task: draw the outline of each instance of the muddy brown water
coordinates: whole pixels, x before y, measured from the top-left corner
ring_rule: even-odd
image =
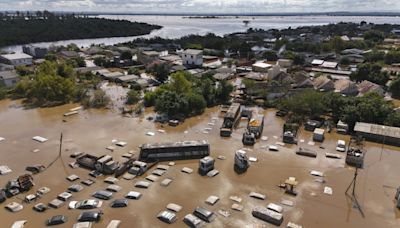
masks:
[[[248,155],[258,158],[243,175],[237,175],[233,169],[233,157],[235,150],[242,149],[241,136],[244,130],[245,122],[241,123],[231,138],[220,138],[219,129],[222,122],[218,108],[208,109],[203,115],[189,119],[177,127],[161,126],[147,120],[147,116],[154,116],[153,110],[147,110],[142,117],[131,118],[123,117],[115,112],[104,110],[85,110],[74,116],[63,117],[63,113],[76,106],[72,104],[53,108],[33,109],[23,109],[17,101],[4,100],[0,102],[0,136],[7,140],[0,142],[0,165],[8,165],[14,172],[0,177],[0,186],[4,186],[9,179],[14,178],[23,173],[26,166],[34,164],[47,165],[57,157],[60,132],[64,134],[62,157],[43,173],[34,176],[35,186],[31,191],[10,199],[1,205],[0,212],[1,227],[10,227],[13,222],[19,220],[29,220],[25,227],[45,227],[45,220],[54,215],[66,215],[69,222],[58,227],[72,227],[81,211],[77,210],[68,210],[66,205],[58,209],[50,209],[43,213],[38,213],[32,210],[33,205],[42,202],[46,204],[68,188],[72,184],[65,179],[68,175],[77,174],[82,180],[89,178],[87,169],[72,169],[67,164],[74,160],[68,156],[77,151],[100,155],[109,154],[119,161],[122,154],[132,150],[137,151],[140,144],[148,142],[159,142],[207,139],[211,145],[211,155],[215,158],[219,155],[226,156],[226,160],[216,160],[216,167],[221,173],[213,178],[199,176],[196,172],[186,174],[179,171],[184,167],[189,167],[197,171],[199,160],[179,161],[147,189],[134,188],[134,182],[145,179],[146,175],[129,181],[121,178],[118,184],[124,188],[114,195],[113,199],[121,198],[129,191],[140,191],[143,195],[140,200],[131,200],[127,208],[114,209],[109,207],[110,201],[105,201],[101,209],[104,213],[104,218],[93,227],[106,227],[110,220],[117,219],[122,221],[121,227],[186,227],[182,220],[185,215],[192,212],[196,206],[203,206],[215,212],[222,208],[232,213],[228,218],[218,215],[216,219],[205,227],[274,227],[251,216],[251,209],[256,206],[266,206],[269,202],[280,203],[282,199],[292,200],[295,204],[293,208],[284,206],[284,228],[289,221],[308,227],[400,227],[399,212],[395,206],[394,198],[395,190],[400,184],[400,148],[393,147],[370,143],[365,144],[367,152],[364,169],[359,172],[356,192],[365,215],[364,219],[344,193],[353,176],[354,170],[345,166],[344,157],[339,160],[325,158],[324,152],[334,152],[337,139],[344,139],[348,142],[349,137],[333,133],[327,134],[323,145],[326,149],[320,149],[318,144],[308,147],[307,142],[311,140],[312,134],[303,130],[299,138],[306,141],[300,145],[318,150],[318,158],[301,157],[294,154],[295,146],[280,147],[280,152],[270,152],[265,147],[281,140],[282,120],[274,116],[275,110],[265,110],[266,120],[263,135],[268,137],[268,141],[260,141],[253,147],[249,147]],[[25,195],[33,193],[42,186],[48,186],[52,191],[32,204],[23,204],[25,209],[16,213],[8,212],[3,206],[12,201],[20,202]],[[170,201],[184,207],[177,215],[178,221],[171,225],[164,224],[155,217]],[[297,198],[287,195],[276,186],[290,176],[295,176],[299,182]],[[94,185],[85,188],[82,192],[73,194],[73,200],[89,199],[94,191],[107,188],[108,184],[103,182],[104,177],[98,177]],[[234,211],[229,208],[234,202],[228,198],[233,195],[242,197],[243,212]],[[315,182],[316,178],[308,174],[310,170],[324,171],[327,183],[323,184]],[[118,147],[112,152],[105,150],[114,138],[128,142],[126,147]],[[204,202],[209,195],[219,196],[221,200],[212,207]],[[256,200],[247,195],[252,191],[267,195],[266,200]],[[47,137],[48,141],[42,144],[31,139],[36,135]],[[159,184],[165,178],[172,178],[173,182],[166,188]],[[333,195],[322,194],[325,186],[333,187]],[[208,125],[213,117],[217,118],[214,126]],[[155,132],[155,136],[151,137],[144,134],[149,131]],[[204,128],[212,128],[209,134],[203,133]],[[33,153],[33,149],[40,149],[38,153]],[[162,128],[166,133],[157,132]]]

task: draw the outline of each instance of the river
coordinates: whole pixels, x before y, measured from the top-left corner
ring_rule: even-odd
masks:
[[[281,140],[283,119],[275,117],[275,110],[271,109],[265,110],[265,126],[263,135],[268,137],[268,141],[260,141],[253,147],[248,147],[248,155],[258,158],[257,162],[252,163],[247,172],[241,175],[236,174],[233,169],[233,159],[234,151],[243,147],[241,137],[247,122],[243,120],[230,138],[220,138],[219,129],[223,121],[217,108],[207,109],[204,114],[188,119],[177,127],[161,126],[146,119],[155,115],[150,108],[141,117],[127,118],[107,110],[83,110],[77,115],[64,118],[62,114],[77,105],[71,104],[49,108],[25,109],[20,105],[20,101],[1,100],[0,105],[0,136],[6,139],[0,143],[1,165],[8,165],[14,172],[0,177],[0,186],[3,187],[9,179],[14,178],[23,173],[26,166],[34,164],[48,165],[58,154],[60,133],[63,132],[62,159],[58,159],[50,168],[34,177],[35,187],[30,191],[8,200],[0,207],[0,218],[5,227],[10,227],[15,220],[28,220],[26,227],[44,227],[45,220],[55,215],[67,215],[68,221],[63,227],[72,227],[81,211],[75,210],[68,210],[66,205],[58,209],[50,209],[44,213],[39,213],[32,210],[32,206],[40,202],[46,204],[68,188],[72,184],[65,179],[68,175],[75,174],[83,180],[89,178],[88,169],[72,169],[67,164],[74,160],[68,156],[77,151],[98,155],[105,154],[111,155],[118,161],[125,152],[132,151],[138,152],[140,144],[151,142],[172,142],[182,140],[206,140],[210,141],[211,155],[215,158],[220,155],[226,156],[226,160],[216,159],[215,167],[220,171],[219,175],[212,178],[197,175],[198,160],[179,161],[147,189],[139,189],[133,186],[139,180],[143,180],[149,174],[130,180],[119,179],[118,183],[123,189],[114,195],[114,199],[121,198],[129,191],[139,191],[144,195],[138,200],[131,200],[127,208],[112,209],[107,200],[101,208],[105,217],[94,227],[105,227],[110,220],[117,219],[122,220],[121,227],[184,227],[183,217],[197,206],[203,206],[217,213],[219,209],[228,210],[232,215],[227,218],[220,215],[206,227],[270,227],[270,225],[251,216],[251,210],[256,206],[265,206],[269,203],[279,203],[283,198],[295,202],[293,207],[284,206],[284,228],[289,221],[311,228],[361,227],[366,228],[384,227],[390,228],[400,227],[399,210],[395,208],[394,196],[400,181],[399,177],[400,149],[368,142],[365,147],[367,152],[364,169],[359,171],[356,193],[365,214],[364,219],[354,207],[344,193],[353,176],[354,170],[345,166],[344,159],[329,159],[325,157],[324,152],[335,152],[335,144],[338,139],[349,140],[348,136],[327,133],[323,145],[325,149],[321,149],[318,142],[314,147],[306,144],[313,137],[310,132],[300,131],[300,146],[312,148],[318,152],[318,158],[298,157],[294,152],[296,147],[291,145],[279,146],[279,152],[268,151],[265,147]],[[16,213],[7,212],[4,208],[5,204],[15,201],[21,203],[21,198],[44,186],[50,187],[51,191],[36,202],[24,205],[24,209]],[[155,216],[171,202],[184,207],[177,215],[177,221],[172,225],[167,225],[159,221]],[[103,182],[105,177],[98,177],[94,185],[74,194],[72,200],[83,200],[89,198],[94,191],[107,188],[108,184]],[[290,176],[295,176],[299,182],[297,197],[286,195],[277,185]],[[230,210],[233,201],[228,198],[233,195],[241,197],[244,208],[242,212]],[[126,141],[128,146],[117,148],[112,152],[105,150],[114,139]],[[317,170],[325,173],[326,183],[319,183],[309,174],[310,170]],[[208,205],[204,202],[209,195],[215,195],[221,198],[215,206]],[[247,195],[252,191],[267,195],[266,200],[256,200]],[[50,139],[42,144],[31,139],[36,134]],[[160,182],[167,177],[174,180],[168,187],[161,186]],[[184,167],[192,168],[195,172],[191,174],[186,174],[179,171]],[[333,195],[322,194],[325,186],[333,188]],[[144,135],[149,131],[156,132],[154,137]],[[207,135],[203,132],[205,128],[212,128]],[[33,149],[40,149],[38,153],[33,153]],[[214,121],[215,125],[207,124]]]
[[[364,21],[379,24],[387,23],[396,24],[400,24],[400,17],[380,16],[368,16],[364,17],[356,16],[262,16],[248,17],[250,16],[211,18],[213,19],[197,18],[192,19],[179,16],[143,15],[101,15],[98,17],[113,19],[123,19],[131,21],[144,22],[163,26],[161,30],[156,30],[147,35],[134,37],[116,37],[92,39],[66,40],[54,42],[50,42],[36,43],[37,46],[48,47],[52,45],[66,45],[74,43],[81,47],[87,47],[93,44],[102,44],[111,45],[130,41],[138,37],[149,38],[158,36],[164,38],[178,38],[186,35],[193,34],[203,35],[209,33],[214,33],[218,35],[223,35],[232,33],[245,31],[249,28],[268,29],[281,29],[290,27],[295,28],[300,26],[323,25],[331,23],[346,22],[353,22],[357,23]],[[7,51],[22,52],[22,45],[16,45],[2,48]],[[247,27],[243,22],[244,19],[250,21]]]

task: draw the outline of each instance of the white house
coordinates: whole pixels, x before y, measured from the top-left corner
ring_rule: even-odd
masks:
[[[33,57],[29,55],[22,53],[18,53],[14,54],[10,54],[0,55],[0,61],[4,63],[16,66],[25,65],[32,65],[32,63]]]
[[[261,72],[265,73],[268,72],[269,69],[272,68],[272,65],[267,63],[261,62],[257,62],[252,65],[252,70],[255,72]]]
[[[203,51],[201,50],[192,49],[188,49],[182,52],[182,59],[183,65],[190,66],[202,66],[203,64]]]
[[[14,69],[9,71],[0,71],[0,84],[2,84],[6,86],[7,87],[11,87],[15,85],[20,79],[20,78]]]

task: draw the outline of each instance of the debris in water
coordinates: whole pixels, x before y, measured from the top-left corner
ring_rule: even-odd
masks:
[[[223,209],[219,209],[221,210],[218,210],[218,213],[223,216],[225,217],[229,217],[231,215],[229,211]]]
[[[249,161],[253,162],[257,162],[259,160],[255,157],[249,157]]]
[[[230,196],[229,199],[238,203],[240,203],[242,200],[243,199],[237,196]]]
[[[330,187],[326,186],[324,189],[324,194],[332,195],[333,193],[333,189]]]
[[[225,156],[219,155],[217,158],[220,160],[225,160],[227,158]]]
[[[268,139],[268,137],[266,136],[262,136],[261,139],[263,141],[267,141]]]
[[[281,203],[283,205],[293,207],[294,206],[294,202],[289,200],[282,200]]]
[[[242,211],[243,210],[243,206],[239,204],[235,204],[237,203],[233,204],[232,204],[231,208],[234,210],[238,211]]]
[[[193,172],[193,169],[186,167],[184,167],[184,169],[183,167],[181,171],[185,173],[190,174]]]
[[[48,141],[48,139],[40,136],[34,136],[32,139],[34,140],[42,143]]]
[[[146,135],[149,136],[154,136],[156,134],[153,132],[147,132]]]
[[[0,142],[5,140],[5,138],[1,137],[0,138]]]
[[[12,172],[12,170],[7,166],[3,165],[1,166],[0,167],[0,175],[4,175]]]
[[[311,173],[310,174],[314,176],[323,177],[324,176],[323,172],[313,170],[309,172]]]

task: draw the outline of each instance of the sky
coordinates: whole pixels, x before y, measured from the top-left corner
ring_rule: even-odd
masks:
[[[372,11],[376,12],[381,11],[400,11],[400,0],[0,0],[0,10],[21,10],[19,11],[34,10],[65,11],[86,12],[104,12],[127,13],[272,13],[295,12],[314,12],[361,11]]]

